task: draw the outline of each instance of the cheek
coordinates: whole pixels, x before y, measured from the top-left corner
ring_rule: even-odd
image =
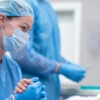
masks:
[[[13,34],[14,29],[10,27],[6,27],[5,31],[3,32],[5,32],[4,35],[8,36],[6,37],[11,37]]]
[[[12,20],[11,22],[10,20],[10,24],[9,22],[6,28],[6,36],[11,37],[14,33],[14,31],[17,27],[19,30],[18,24],[17,26],[17,22],[16,22]]]
[[[11,23],[13,23],[13,29],[17,29],[16,28],[20,30],[21,30],[21,26],[20,28],[19,23],[20,23],[18,19],[13,19]]]

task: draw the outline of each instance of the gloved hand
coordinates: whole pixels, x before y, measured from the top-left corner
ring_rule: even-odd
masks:
[[[46,93],[46,87],[44,85],[41,87],[41,91],[40,98],[42,98],[38,100],[47,100]],[[33,83],[37,82],[39,79],[37,77],[35,78],[30,79],[34,82]]]
[[[67,63],[69,64],[62,64],[59,70],[59,73],[64,75],[66,77],[76,82],[77,82],[81,81],[84,77],[86,72],[85,68],[82,67],[78,65],[71,63]]]
[[[34,78],[32,79],[33,83],[27,86],[27,88],[24,92],[15,94],[15,100],[46,100],[46,96],[45,87],[40,83],[38,78]]]

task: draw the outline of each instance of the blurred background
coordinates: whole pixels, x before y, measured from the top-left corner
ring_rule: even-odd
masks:
[[[87,69],[87,74],[85,79],[80,83],[78,84],[81,86],[100,86],[100,78],[99,80],[100,74],[100,11],[99,13],[100,5],[100,0],[50,0],[51,3],[57,14],[58,18],[61,35],[61,53],[65,58],[83,66]],[[60,76],[61,81],[63,88],[66,84],[66,82],[70,84],[67,84],[67,88],[70,87],[77,87],[77,84],[68,80],[67,81],[64,77]],[[94,91],[93,93],[95,93]]]

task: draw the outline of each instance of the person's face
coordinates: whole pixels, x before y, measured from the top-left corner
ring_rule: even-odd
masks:
[[[32,26],[33,21],[33,17],[29,16],[19,17],[14,17],[11,19],[6,19],[8,18],[2,15],[0,15],[0,32],[4,33],[2,34],[8,36],[8,37],[12,36],[14,29],[16,28],[26,33],[28,33],[28,32]]]

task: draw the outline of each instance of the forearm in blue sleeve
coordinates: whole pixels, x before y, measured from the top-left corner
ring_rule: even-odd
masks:
[[[21,67],[27,71],[27,72],[31,74],[34,73],[42,75],[46,75],[46,76],[50,74],[54,74],[56,72],[57,62],[52,60],[48,59],[45,57],[36,52],[30,45],[29,47],[25,48],[23,48],[23,50],[19,52],[19,53],[15,59],[18,63],[20,66],[21,64]]]

